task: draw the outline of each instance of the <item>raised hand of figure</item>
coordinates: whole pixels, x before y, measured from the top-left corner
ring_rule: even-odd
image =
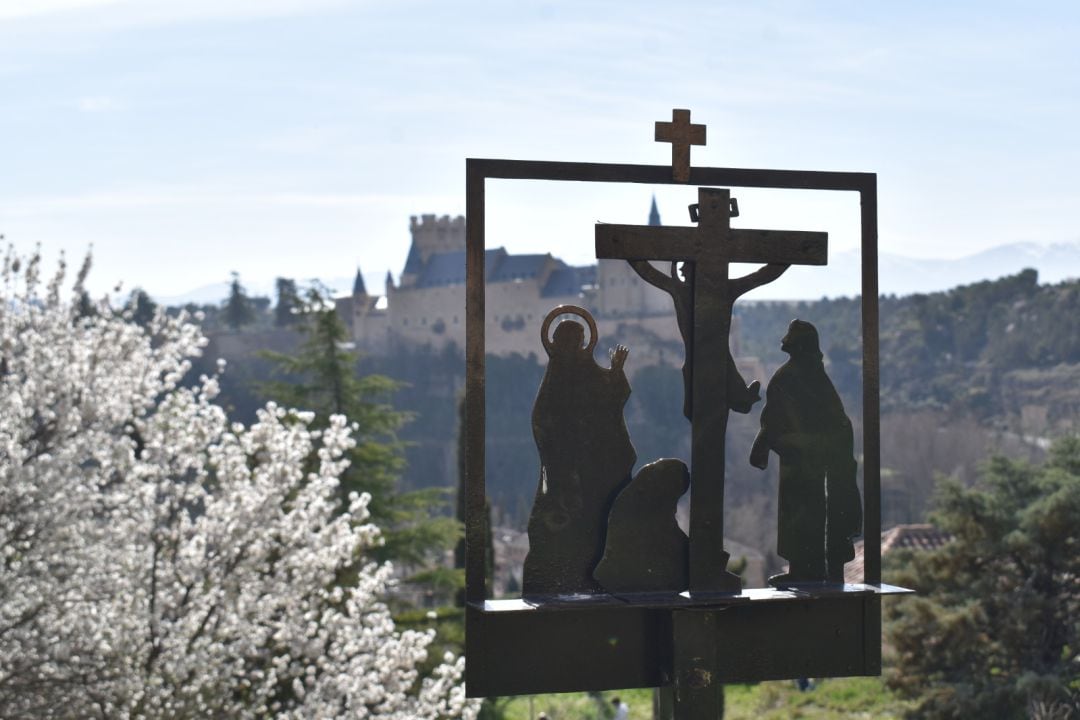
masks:
[[[629,352],[628,348],[620,344],[609,351],[609,356],[611,364],[611,368],[614,370],[622,369]]]
[[[755,380],[747,387],[748,395],[752,397],[752,403],[755,403],[760,400],[760,388],[761,384],[760,381]]]

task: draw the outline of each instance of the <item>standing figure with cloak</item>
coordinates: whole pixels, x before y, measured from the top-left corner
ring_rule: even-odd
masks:
[[[767,387],[766,402],[761,414],[761,428],[754,442],[750,456],[751,465],[765,470],[770,449],[780,457],[777,553],[789,561],[789,572],[769,578],[772,586],[816,582],[843,583],[843,564],[854,557],[853,538],[862,532],[861,500],[856,481],[856,463],[853,452],[853,430],[838,394],[825,371],[816,328],[810,323],[796,319],[791,322],[780,348],[791,356],[774,374]]]
[[[549,312],[540,331],[549,360],[534,407],[531,423],[542,466],[528,527],[530,548],[523,569],[523,596],[592,594],[604,592],[592,575],[604,549],[607,518],[616,494],[629,482],[636,456],[622,413],[631,390],[623,368],[629,350],[620,345],[610,351],[611,369],[600,368],[592,356],[597,340],[596,323],[586,310],[575,306],[561,306]],[[576,314],[587,322],[592,336],[586,345],[582,323],[565,319],[556,326],[551,341],[547,330],[558,315]]]

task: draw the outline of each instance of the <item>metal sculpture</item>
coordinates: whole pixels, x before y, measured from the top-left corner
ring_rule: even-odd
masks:
[[[691,455],[690,594],[739,591],[738,577],[726,571],[728,553],[723,549],[725,437],[729,408],[729,337],[733,304],[743,293],[777,278],[792,264],[825,265],[827,254],[827,234],[814,232],[734,229],[730,227],[730,193],[727,189],[699,188],[699,225],[695,228],[599,224],[596,228],[596,257],[634,261],[663,260],[691,263],[693,268],[687,286],[668,286],[677,307],[683,306],[683,331],[690,368],[689,406],[692,428]],[[756,272],[731,280],[728,276],[730,263],[768,263]]]
[[[594,577],[605,590],[617,595],[637,595],[649,593],[661,595],[677,595],[689,587],[689,540],[677,523],[675,516],[678,500],[689,488],[689,472],[682,460],[662,459],[643,467],[617,496],[609,513],[604,554],[594,572]]]
[[[684,346],[684,360],[682,371],[684,386],[683,414],[688,420],[692,420],[693,306],[693,263],[683,263],[681,269],[676,261],[670,264],[670,273],[666,275],[646,260],[628,260],[629,264],[644,281],[668,294],[673,302],[677,323]],[[748,386],[737,367],[729,350],[726,357],[726,370],[727,398],[730,409],[743,414],[749,413],[753,405],[760,400],[760,381],[754,381]],[[787,269],[787,265],[768,265],[750,276],[739,279],[748,286],[744,288],[734,287],[732,295],[738,297],[753,288],[777,278]]]
[[[568,305],[555,308],[546,317],[541,328],[541,338],[549,360],[534,408],[532,427],[541,462],[538,483],[528,527],[530,547],[523,569],[523,593],[526,597],[589,594],[603,591],[592,575],[603,549],[607,514],[617,493],[629,482],[636,455],[623,418],[623,408],[631,391],[623,367],[629,350],[620,345],[610,351],[611,369],[600,368],[592,356],[598,340],[595,321],[585,309]],[[548,338],[553,319],[570,314],[578,316],[588,324],[589,336],[587,343],[581,322],[563,319]]]
[[[723,683],[880,673],[880,595],[907,591],[880,583],[880,488],[876,244],[876,178],[873,174],[690,167],[690,145],[705,144],[705,127],[689,124],[689,110],[674,110],[672,123],[657,123],[656,139],[673,142],[671,166],[597,164],[468,159],[467,163],[466,418],[466,683],[471,696],[643,687],[661,687],[659,717],[702,720],[720,715]],[[642,277],[671,295],[687,356],[684,374],[684,408],[692,434],[690,472],[680,460],[657,460],[629,478],[635,456],[621,413],[630,389],[622,368],[628,351],[617,347],[608,370],[591,360],[598,333],[584,309],[563,307],[546,319],[540,335],[550,361],[534,410],[534,432],[543,465],[529,528],[531,544],[522,599],[488,599],[485,588],[485,184],[488,179],[661,184],[693,183],[699,187],[694,228],[597,225],[596,257],[628,259]],[[759,385],[745,382],[733,367],[728,344],[732,304],[749,289],[777,278],[791,264],[825,264],[825,233],[731,229],[734,205],[727,186],[856,192],[859,196],[862,267],[864,554],[864,584],[837,582],[856,526],[859,499],[849,463],[851,432],[843,432],[842,410],[814,370],[823,417],[807,412],[801,423],[828,425],[825,469],[809,467],[783,450],[785,374],[777,373],[767,391],[763,436],[753,458],[760,465],[771,448],[780,452],[781,472],[793,488],[817,472],[827,493],[823,507],[816,489],[797,498],[817,514],[804,531],[795,516],[781,519],[823,550],[811,560],[791,557],[794,579],[815,578],[813,584],[778,578],[775,587],[744,590],[729,572],[723,544],[724,448],[728,411],[747,412],[759,398]],[[692,495],[689,538],[674,524],[674,502],[689,484]],[[728,279],[732,261],[764,265],[743,278]],[[651,269],[650,259],[683,264],[684,276]],[[589,329],[576,320],[561,323],[548,338],[555,315],[575,313]]]
[[[766,403],[761,414],[761,428],[751,449],[750,464],[761,469],[766,469],[770,449],[780,457],[777,553],[789,561],[788,572],[769,578],[770,585],[779,587],[819,582],[844,583],[843,565],[854,557],[853,539],[862,530],[862,504],[856,480],[852,425],[844,410],[842,401],[825,371],[816,328],[810,322],[792,320],[780,348],[791,356],[769,380]]]

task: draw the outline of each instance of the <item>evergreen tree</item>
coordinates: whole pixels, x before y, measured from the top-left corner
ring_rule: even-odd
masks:
[[[137,324],[143,327],[147,327],[153,318],[157,307],[157,305],[144,290],[137,288],[132,291],[129,297],[127,308],[131,315],[131,319]]]
[[[295,280],[290,278],[278,277],[275,282],[277,301],[274,311],[274,324],[279,327],[284,327],[294,324],[301,310],[302,303]]]
[[[411,580],[449,597],[461,583],[461,572],[440,566],[444,552],[452,548],[460,535],[460,523],[442,512],[447,504],[448,488],[432,488],[400,493],[396,483],[403,468],[403,446],[396,433],[411,416],[394,410],[388,400],[399,384],[384,375],[358,375],[358,354],[348,351],[346,328],[319,288],[309,292],[302,314],[303,328],[307,338],[295,356],[265,351],[262,356],[271,360],[286,379],[263,384],[263,391],[280,404],[316,413],[313,428],[326,427],[331,415],[344,415],[352,424],[356,446],[347,454],[351,464],[341,477],[341,492],[343,500],[351,492],[368,492],[373,498],[369,507],[372,519],[384,530],[385,545],[375,550],[376,557],[401,563],[418,571]]]
[[[908,554],[893,581],[916,589],[919,595],[888,606],[897,664],[889,679],[891,686],[918,701],[914,715],[928,718],[1066,716],[1080,710],[1080,439],[1074,437],[1057,441],[1046,464],[1038,467],[997,457],[986,466],[982,485],[967,489],[955,482],[944,483],[932,520],[955,538],[938,551]]]
[[[229,297],[224,304],[224,318],[227,325],[235,330],[254,321],[255,315],[252,303],[240,282],[238,273],[233,271]]]

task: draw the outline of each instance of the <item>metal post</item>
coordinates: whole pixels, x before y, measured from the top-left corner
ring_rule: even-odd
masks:
[[[674,709],[673,720],[716,720],[721,717],[723,710],[723,695],[718,673],[717,610],[675,610],[672,614],[674,653]]]

